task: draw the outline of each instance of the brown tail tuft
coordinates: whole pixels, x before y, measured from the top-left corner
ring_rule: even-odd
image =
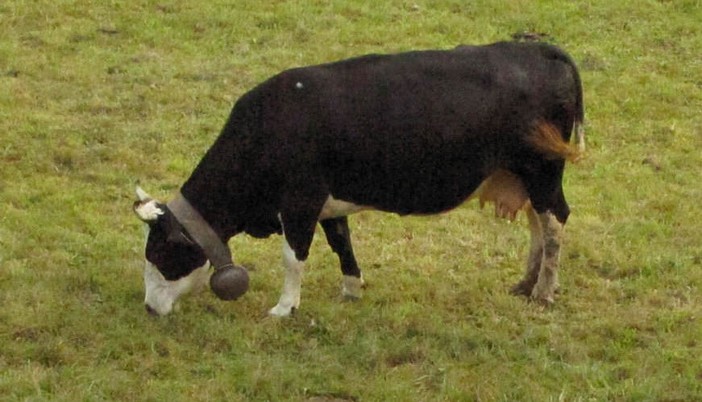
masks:
[[[528,141],[538,152],[542,154],[548,159],[563,159],[572,162],[578,161],[582,156],[581,152],[578,147],[572,145],[564,140],[560,131],[557,127],[550,123],[545,121],[540,121],[535,127],[530,134]]]

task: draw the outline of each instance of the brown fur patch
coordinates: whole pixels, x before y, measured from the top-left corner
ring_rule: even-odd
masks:
[[[552,124],[545,121],[540,121],[532,131],[528,138],[529,143],[540,153],[548,159],[563,159],[572,162],[579,160],[582,156],[579,149],[580,145],[574,146],[564,140],[560,131],[557,127]],[[580,137],[577,142],[581,142]],[[584,140],[582,146],[584,149]]]
[[[495,204],[495,216],[510,220],[514,220],[519,210],[523,209],[529,199],[526,189],[520,179],[515,175],[509,171],[500,169],[495,172],[482,183],[475,194],[479,199],[481,209],[486,203],[491,202]]]

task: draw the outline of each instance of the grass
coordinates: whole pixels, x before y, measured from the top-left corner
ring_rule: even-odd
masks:
[[[702,4],[698,1],[620,1],[558,2],[425,0],[399,1],[209,2],[145,1],[115,2],[7,0],[0,7],[0,399],[13,400],[281,400],[685,401],[702,400],[702,248],[700,167],[702,163],[702,58]],[[544,309],[508,294],[509,286],[519,280],[529,241],[523,216],[516,225],[497,221],[473,203],[438,217],[424,218],[365,213],[350,218],[354,242],[368,285],[360,303],[341,302],[337,262],[321,235],[314,242],[303,287],[301,310],[292,319],[274,320],[264,314],[276,302],[282,278],[278,239],[258,240],[238,236],[230,244],[237,260],[253,266],[251,291],[237,303],[220,302],[207,292],[183,299],[175,315],[152,320],[142,311],[142,228],[130,210],[136,182],[164,200],[172,196],[217,135],[235,99],[257,83],[283,69],[362,54],[500,41],[519,31],[544,32],[571,53],[581,67],[586,95],[588,158],[568,168],[564,183],[572,209],[562,261],[562,292],[553,308]]]

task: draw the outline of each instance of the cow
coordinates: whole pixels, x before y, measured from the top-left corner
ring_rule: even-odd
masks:
[[[359,298],[364,281],[352,248],[347,216],[362,210],[386,211],[402,215],[443,213],[472,198],[494,203],[497,216],[513,220],[518,211],[525,211],[532,239],[524,277],[510,291],[548,305],[554,302],[563,229],[570,212],[562,190],[562,178],[566,161],[576,160],[584,144],[582,84],[575,63],[565,51],[545,43],[501,42],[487,45],[368,55],[325,64],[284,70],[238,98],[221,132],[172,201],[163,204],[139,188],[133,209],[148,228],[145,255],[146,310],[157,315],[169,314],[177,298],[208,280],[214,293],[223,300],[234,300],[248,290],[249,278],[245,268],[234,264],[227,240],[242,232],[258,238],[282,233],[285,275],[279,302],[268,312],[274,316],[286,316],[299,307],[302,271],[318,221],[332,250],[338,255],[343,276],[342,293],[347,298]],[[570,143],[574,131],[579,146]]]

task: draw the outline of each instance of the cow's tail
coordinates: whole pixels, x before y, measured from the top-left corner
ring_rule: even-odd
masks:
[[[583,123],[582,121],[576,121],[574,125],[575,132],[577,143],[578,150],[582,153],[585,151],[585,132],[584,128]]]
[[[554,46],[546,45],[550,56],[561,61],[569,67],[573,83],[573,89],[575,92],[575,101],[574,108],[569,112],[573,114],[573,123],[572,132],[574,132],[578,151],[582,154],[585,150],[584,110],[583,97],[583,88],[581,78],[577,67],[574,61],[570,55],[561,49]]]
[[[583,88],[581,78],[577,67],[571,56],[565,52],[559,49],[562,59],[570,68],[573,81],[573,85],[575,92],[575,103],[573,112],[573,131],[575,135],[575,140],[579,152],[583,153],[585,149],[584,110],[583,97]]]
[[[576,146],[568,142],[564,139],[560,129],[553,124],[545,120],[539,120],[532,129],[528,139],[529,144],[539,153],[547,159],[553,160],[557,159],[561,159],[573,162],[577,161],[582,157],[582,152],[579,144]]]
[[[583,91],[581,79],[575,63],[570,58],[569,63],[572,69],[576,90],[576,98],[574,126],[573,128],[578,149],[581,154],[585,151],[585,141],[584,118]]]

